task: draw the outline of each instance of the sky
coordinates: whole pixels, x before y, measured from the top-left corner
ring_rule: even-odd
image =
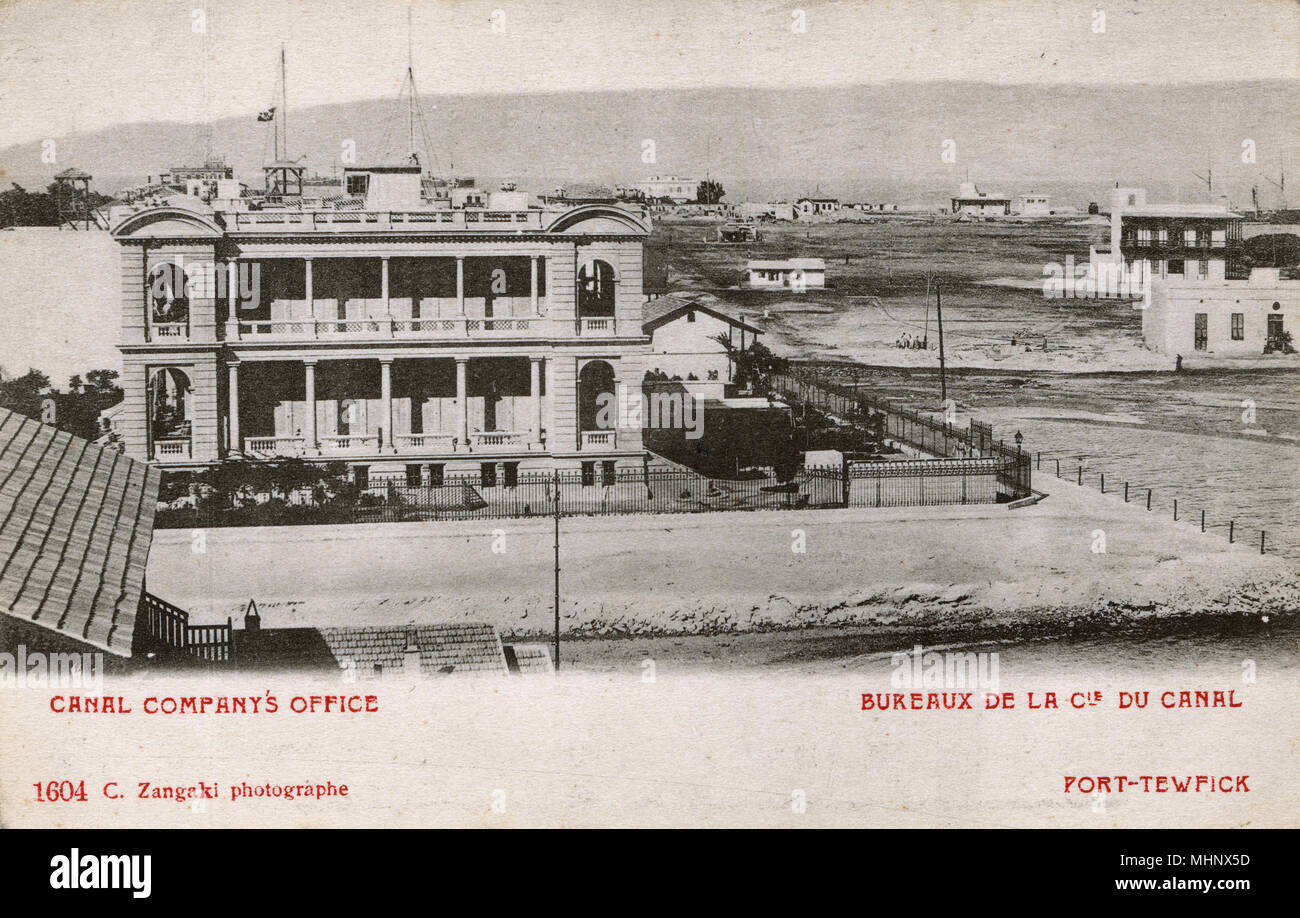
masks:
[[[970,80],[1000,83],[1163,83],[1300,77],[1300,5],[1291,0],[863,0],[852,2],[741,0],[205,0],[0,0],[0,147],[133,122],[161,120],[192,122],[251,114],[273,104],[279,42],[288,42],[289,108],[396,96],[403,79],[409,46],[422,93],[498,93],[731,86],[786,87],[922,80]]]

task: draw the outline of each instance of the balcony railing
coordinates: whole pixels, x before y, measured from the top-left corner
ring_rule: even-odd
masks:
[[[238,211],[227,214],[228,225],[235,231],[265,233],[274,232],[333,231],[343,233],[395,230],[420,231],[496,231],[513,232],[520,229],[543,229],[543,220],[555,217],[539,210],[517,211],[441,210],[384,212],[349,210],[305,210],[275,209],[260,211]]]
[[[154,460],[186,460],[191,458],[191,441],[187,438],[167,438],[154,440]]]
[[[155,340],[180,341],[187,341],[189,337],[189,326],[187,322],[174,322],[170,323],[151,323],[150,327],[152,336]]]
[[[615,318],[611,317],[589,317],[579,318],[577,330],[579,335],[613,335],[616,327]]]
[[[471,336],[502,336],[539,334],[544,320],[536,316],[492,318],[476,317],[462,317],[411,319],[379,318],[331,320],[314,319],[241,321],[226,323],[227,340],[282,340],[289,341],[327,339],[346,337],[373,339],[398,338],[438,338],[453,339]]]
[[[337,452],[373,452],[378,450],[379,445],[377,435],[328,435],[320,437],[322,453]]]
[[[422,451],[453,452],[456,447],[457,439],[453,434],[431,433],[394,434],[394,444],[399,451],[418,450]]]
[[[616,447],[616,430],[589,430],[581,432],[581,449],[611,449]]]
[[[474,447],[487,448],[523,448],[527,446],[527,434],[522,432],[504,431],[489,431],[470,434],[471,443]]]
[[[245,438],[245,454],[257,458],[277,456],[302,456],[305,452],[305,439],[301,437],[277,436],[270,437],[255,437]]]

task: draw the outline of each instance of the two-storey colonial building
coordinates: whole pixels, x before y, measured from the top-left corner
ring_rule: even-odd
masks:
[[[642,330],[642,246],[650,228],[640,214],[611,204],[552,209],[493,206],[456,207],[424,197],[418,165],[348,168],[341,199],[304,200],[280,174],[267,184],[278,193],[257,198],[240,197],[233,182],[207,206],[194,199],[115,213],[114,235],[122,247],[121,299],[124,406],[119,423],[126,453],[176,468],[200,468],[229,457],[335,459],[375,469],[419,468],[423,477],[505,463],[521,468],[575,467],[586,462],[640,463],[644,455],[639,426],[620,428],[599,410],[601,393],[640,386],[649,339]]]

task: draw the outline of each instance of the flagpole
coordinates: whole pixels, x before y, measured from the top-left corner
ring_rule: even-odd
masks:
[[[287,74],[285,44],[282,40],[280,57],[281,71],[281,96],[280,125],[283,132],[283,147],[282,154],[277,154],[277,162],[282,158],[287,159]]]

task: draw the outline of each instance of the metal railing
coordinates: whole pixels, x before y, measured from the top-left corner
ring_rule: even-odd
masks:
[[[951,458],[992,458],[1002,460],[998,466],[999,484],[1010,499],[1028,497],[1032,492],[1032,464],[1030,454],[1022,451],[1019,445],[1008,446],[992,439],[990,427],[973,420],[969,427],[962,427],[939,420],[926,413],[893,405],[888,400],[799,373],[774,375],[767,380],[770,389],[784,399],[836,417],[845,422],[873,432],[882,437],[936,457]]]
[[[739,479],[713,479],[683,468],[614,469],[593,461],[586,469],[551,472],[515,472],[506,463],[502,472],[446,475],[427,485],[372,480],[356,501],[344,507],[260,503],[229,509],[210,508],[158,511],[156,528],[485,519],[546,516],[559,512],[563,516],[596,516],[772,510],[935,506],[995,503],[999,498],[1000,459],[950,460],[937,459],[855,462],[836,467],[809,467],[783,483],[770,471]]]

